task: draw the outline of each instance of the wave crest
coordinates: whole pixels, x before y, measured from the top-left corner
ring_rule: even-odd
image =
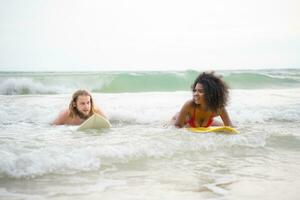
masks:
[[[139,92],[153,92],[162,91],[166,92],[175,91],[188,91],[195,78],[198,76],[199,72],[191,70],[179,72],[150,72],[88,72],[81,73],[55,72],[39,72],[23,73],[17,72],[5,74],[0,72],[0,94],[7,95],[42,94],[63,94],[70,93],[78,89],[86,89],[92,92],[101,93]],[[299,70],[288,70],[258,71],[226,71],[217,73],[223,75],[224,79],[228,84],[230,88],[237,89],[263,89],[286,88],[295,88],[300,87],[300,74]]]
[[[58,93],[59,90],[60,92],[60,88],[56,87],[57,86],[51,87],[47,86],[42,84],[43,83],[35,82],[29,78],[20,78],[18,79],[14,78],[10,78],[1,82],[0,90],[0,94],[7,95],[15,95],[34,94],[54,94]]]

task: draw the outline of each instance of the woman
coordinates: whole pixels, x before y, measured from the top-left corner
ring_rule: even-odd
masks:
[[[221,78],[215,75],[214,72],[203,72],[197,77],[192,86],[193,98],[185,103],[178,114],[172,118],[175,122],[175,126],[179,128],[184,127],[204,127],[225,125],[226,126],[233,126],[229,116],[225,107],[227,105],[228,97],[228,87],[225,82],[221,80]],[[223,122],[224,123],[216,122],[213,118],[217,116],[220,116]]]

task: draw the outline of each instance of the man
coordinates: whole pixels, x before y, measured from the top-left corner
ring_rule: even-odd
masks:
[[[95,113],[97,113],[106,118],[106,117],[100,109],[94,106],[94,103],[91,95],[88,91],[84,90],[78,90],[73,94],[72,99],[69,105],[69,108],[61,112],[58,116],[52,123],[52,125],[79,125],[81,124],[87,119]]]

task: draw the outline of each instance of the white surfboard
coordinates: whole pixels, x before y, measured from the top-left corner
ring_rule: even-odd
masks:
[[[100,115],[96,113],[95,113],[79,126],[78,131],[83,131],[89,129],[97,129],[110,128],[111,126],[110,122],[106,119]]]

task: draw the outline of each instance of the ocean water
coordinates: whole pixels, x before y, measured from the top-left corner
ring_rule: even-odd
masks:
[[[230,88],[230,98],[228,109],[232,120],[239,131],[238,135],[190,133],[184,129],[177,129],[169,125],[169,120],[191,96],[190,87],[198,71],[166,72],[84,72],[80,73],[54,72],[0,72],[0,199],[10,200],[29,199],[51,199],[55,200],[72,199],[114,199],[139,200],[214,199],[218,200],[231,199],[299,200],[300,176],[300,69],[284,69],[280,70],[216,71],[224,77]],[[108,116],[113,126],[110,130],[78,132],[74,126],[51,126],[50,123],[62,109],[67,107],[73,91],[84,88],[92,91],[95,101]]]

